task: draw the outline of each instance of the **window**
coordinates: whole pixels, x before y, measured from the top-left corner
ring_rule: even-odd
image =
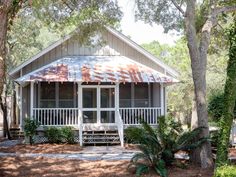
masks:
[[[63,83],[59,83],[59,107],[62,108],[70,108],[74,107],[74,83],[69,82],[65,82]],[[76,95],[75,96],[76,98]]]
[[[115,111],[101,111],[101,123],[115,123]]]
[[[52,83],[42,82],[41,85],[40,96],[41,94],[40,103],[40,107],[43,108],[52,108],[56,107],[56,93],[55,84],[53,81]]]
[[[101,88],[101,108],[114,108],[115,106],[115,89],[113,88]]]
[[[49,82],[41,82],[39,92],[40,90],[40,107],[43,108],[58,108],[56,107],[63,108],[72,108],[77,106],[77,101],[76,103],[77,97],[76,90],[76,86],[74,83],[70,82],[57,83],[55,82],[47,83]]]
[[[97,111],[83,111],[83,123],[97,123]]]
[[[139,84],[135,84],[134,87],[134,106],[137,107],[148,107],[149,105],[149,101],[148,88],[148,84],[146,83],[137,83]]]
[[[97,106],[97,89],[95,88],[83,88],[83,108],[96,108]]]
[[[120,107],[131,107],[131,83],[126,83],[124,84],[120,84],[119,91],[120,91],[119,95],[120,99],[119,102],[120,100]]]

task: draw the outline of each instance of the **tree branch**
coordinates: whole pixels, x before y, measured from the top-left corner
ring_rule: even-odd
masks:
[[[178,9],[183,16],[185,15],[185,13],[181,7],[182,6],[179,6],[177,2],[175,0],[171,0],[172,4]]]
[[[212,16],[216,16],[220,14],[220,13],[224,13],[225,12],[226,13],[236,11],[236,5],[232,6],[227,6],[219,8],[215,8],[212,13]]]

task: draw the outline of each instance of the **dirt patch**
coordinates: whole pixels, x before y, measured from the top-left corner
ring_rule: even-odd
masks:
[[[13,153],[59,153],[66,154],[64,153],[70,154],[77,153],[81,151],[83,149],[77,144],[40,144],[35,144],[31,146],[32,145],[21,144],[19,144],[9,148],[7,147],[0,147],[0,152]]]
[[[1,161],[0,166],[0,176],[4,177],[9,176],[35,176],[33,177],[42,176],[68,176],[72,177],[76,176],[91,177],[133,177],[136,175],[126,168],[128,167],[129,161],[86,161],[76,160],[60,159],[39,157],[35,158],[17,157],[1,157],[0,160]],[[182,169],[175,167],[170,168],[168,171],[169,177],[210,177],[214,174],[212,169],[201,169],[198,167],[193,166],[189,166],[185,169]],[[152,173],[143,176],[149,177],[151,176],[155,177],[159,176],[153,173]]]

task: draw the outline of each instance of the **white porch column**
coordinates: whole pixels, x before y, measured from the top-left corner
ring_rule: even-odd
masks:
[[[101,88],[99,85],[97,88],[97,125],[99,126],[101,123],[101,108],[100,110],[101,106]]]
[[[34,82],[30,82],[30,118],[33,119],[33,115],[34,116],[33,114],[34,102]]]
[[[78,96],[78,101],[77,99],[78,103],[78,120],[79,136],[79,141],[81,147],[83,144],[83,136],[82,138],[83,130],[83,126],[82,111],[82,89],[81,84],[82,83],[78,82],[78,88],[77,92]]]
[[[164,88],[163,83],[160,83],[160,96],[161,110],[161,115],[163,116],[165,111],[164,108],[165,110],[164,105],[165,104],[164,101],[165,103],[164,96]]]
[[[16,113],[16,124],[19,125],[19,113],[18,115],[19,111],[18,113],[19,99],[19,87],[17,83],[15,83],[15,90],[16,98],[15,96],[16,100],[15,99],[16,103],[16,109],[15,107],[16,111],[15,109]]]
[[[165,107],[165,111],[164,114],[167,115],[167,101],[168,103],[167,94],[167,87],[165,85],[164,90],[164,94],[165,100],[164,98],[165,105],[164,103]]]
[[[22,89],[22,85],[20,85],[20,98],[19,102],[20,116],[20,129],[23,130],[23,123],[22,125],[23,121],[23,113],[22,106],[23,102],[22,99],[23,95],[22,97],[23,92]]]
[[[115,90],[115,107],[116,111],[119,111],[119,83],[116,83]],[[115,122],[117,122],[117,116],[114,118],[116,119]]]

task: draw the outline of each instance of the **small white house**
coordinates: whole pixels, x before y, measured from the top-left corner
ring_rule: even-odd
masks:
[[[178,75],[176,71],[158,59],[131,40],[119,32],[111,28],[107,28],[101,35],[106,44],[102,46],[90,47],[81,46],[73,34],[67,36],[48,47],[14,69],[9,73],[15,82],[19,112],[18,119],[19,125],[22,129],[24,122],[24,118],[30,117],[39,121],[42,127],[49,126],[72,126],[79,131],[79,141],[81,145],[85,142],[83,135],[85,131],[99,131],[116,130],[121,144],[123,146],[123,131],[125,127],[132,125],[140,125],[140,117],[152,125],[156,125],[158,116],[165,115],[167,107],[166,104],[166,87],[171,84],[178,82],[176,79]]]

